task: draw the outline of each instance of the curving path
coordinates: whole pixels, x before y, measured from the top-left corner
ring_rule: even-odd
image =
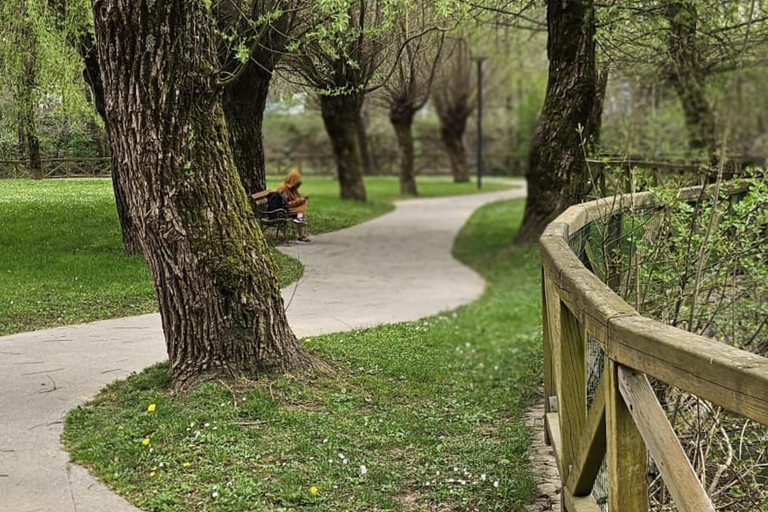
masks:
[[[82,468],[71,463],[59,444],[64,414],[96,393],[106,384],[165,358],[165,348],[158,314],[151,314],[0,337],[0,512],[134,512],[138,510],[100,484]],[[468,196],[400,201],[393,212],[363,224],[317,237],[312,245],[294,245],[283,250],[303,262],[306,270],[300,282],[283,290],[290,322],[299,337],[392,322],[414,320],[473,301],[484,291],[483,278],[451,257],[452,241],[471,213],[486,202],[525,196],[525,188]]]

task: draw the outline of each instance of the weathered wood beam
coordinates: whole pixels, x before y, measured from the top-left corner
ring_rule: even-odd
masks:
[[[715,509],[697,477],[689,460],[685,454],[676,435],[655,395],[646,376],[625,367],[619,366],[618,371],[619,388],[638,429],[646,444],[679,511],[684,512],[715,512]]]
[[[596,395],[589,410],[586,424],[583,430],[579,446],[578,456],[574,458],[571,471],[567,479],[567,487],[572,490],[574,496],[586,496],[591,492],[606,452],[605,389],[605,379],[601,378]]]
[[[624,512],[648,512],[649,506],[647,475],[647,454],[644,442],[621,395],[618,384],[617,365],[606,356],[604,375],[606,382],[606,419],[608,498],[608,510]]]

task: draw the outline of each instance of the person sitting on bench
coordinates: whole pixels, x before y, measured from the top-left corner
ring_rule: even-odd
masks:
[[[281,193],[286,199],[289,209],[289,215],[297,225],[298,236],[297,242],[304,243],[308,243],[312,240],[305,236],[306,217],[308,196],[303,198],[298,190],[302,183],[302,177],[298,170],[293,169],[289,172],[286,178],[277,188],[277,192]]]

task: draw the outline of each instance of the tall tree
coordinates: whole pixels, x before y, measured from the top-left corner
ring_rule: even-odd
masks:
[[[270,85],[277,64],[301,26],[300,14],[305,7],[305,0],[225,0],[214,5],[219,29],[226,37],[220,38],[221,53],[227,56],[228,65],[233,69],[224,78],[228,85],[224,90],[222,103],[230,137],[230,143],[237,169],[246,192],[250,194],[266,189],[266,174],[262,127]]]
[[[297,74],[306,86],[318,93],[323,121],[334,151],[342,198],[362,200],[366,199],[359,139],[357,135],[361,110],[365,96],[381,87],[391,74],[391,55],[395,53],[395,61],[404,47],[393,37],[394,21],[405,14],[412,3],[405,0],[346,0],[338,2],[320,2],[316,20],[310,23],[317,28],[307,35],[292,55],[290,68]],[[414,35],[414,40],[431,29],[426,29],[422,33]]]
[[[4,23],[6,30],[10,29],[10,34],[2,34],[4,41],[12,41],[12,44],[3,45],[9,50],[3,53],[1,61],[5,64],[5,70],[15,83],[14,89],[18,112],[20,147],[26,153],[30,177],[38,180],[43,178],[42,160],[37,126],[40,83],[38,79],[40,68],[39,42],[36,24],[40,15],[36,9],[37,5],[30,5],[27,0],[19,0],[18,4],[9,6],[16,9],[15,18],[12,24],[9,19]],[[8,12],[3,12],[0,21],[9,16]]]
[[[691,2],[671,2],[666,5],[665,15],[669,23],[667,38],[667,47],[669,58],[668,74],[681,103],[688,132],[689,149],[695,152],[705,151],[711,160],[716,152],[716,135],[714,114],[706,95],[706,76],[697,40],[698,12],[695,4]]]
[[[397,138],[399,154],[399,178],[401,194],[418,196],[415,174],[415,156],[413,132],[413,123],[415,115],[426,103],[429,98],[432,84],[438,64],[444,38],[442,34],[434,38],[425,36],[405,45],[404,50],[394,64],[394,72],[383,88],[383,99],[389,110],[389,118]],[[400,20],[397,25],[399,29],[398,36],[402,43],[409,40],[414,31],[418,31],[430,23],[431,11],[424,5],[416,19]]]
[[[432,99],[440,121],[440,129],[441,139],[448,155],[453,176],[455,182],[467,182],[471,179],[464,142],[464,135],[468,118],[475,109],[477,102],[477,93],[476,82],[474,77],[472,57],[468,42],[463,37],[453,41],[440,65],[432,95]]]
[[[313,23],[319,28],[312,32],[300,43],[298,51],[292,54],[290,66],[309,88],[314,89],[319,95],[321,114],[333,149],[342,199],[366,200],[366,193],[363,178],[363,164],[358,134],[359,122],[364,99],[371,81],[383,62],[386,45],[372,29],[383,23],[385,15],[382,3],[376,0],[356,0],[347,2],[322,4],[316,13],[317,19]]]
[[[640,76],[643,83],[656,80],[663,85],[671,85],[679,100],[687,134],[687,144],[690,155],[714,162],[717,151],[718,118],[715,113],[716,102],[713,96],[713,77],[752,67],[765,66],[764,50],[768,37],[768,20],[760,3],[735,0],[660,0],[648,2],[643,0],[626,0],[606,9],[598,9],[601,47],[614,68],[627,75]]]
[[[516,239],[518,243],[533,242],[540,236],[547,224],[568,207],[583,200],[587,186],[587,172],[582,143],[589,140],[593,132],[593,112],[597,90],[597,81],[595,59],[595,13],[594,0],[547,0],[547,10],[549,73],[545,101],[532,143],[527,173],[528,193],[523,222]]]
[[[217,83],[222,80],[215,42],[213,16],[206,0],[92,0],[107,116],[113,152],[123,164],[119,178],[127,193],[129,211],[139,228],[142,246],[155,286],[170,362],[172,382],[176,389],[185,389],[202,380],[308,368],[317,363],[297,342],[287,322],[269,250],[251,212],[231,154]]]

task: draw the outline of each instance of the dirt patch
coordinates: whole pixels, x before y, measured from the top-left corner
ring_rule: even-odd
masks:
[[[561,510],[561,486],[557,466],[552,447],[545,443],[544,434],[544,407],[542,403],[531,408],[525,414],[525,423],[531,430],[533,434],[533,442],[531,446],[529,458],[531,470],[537,483],[536,500],[526,507],[526,512],[540,512]]]

